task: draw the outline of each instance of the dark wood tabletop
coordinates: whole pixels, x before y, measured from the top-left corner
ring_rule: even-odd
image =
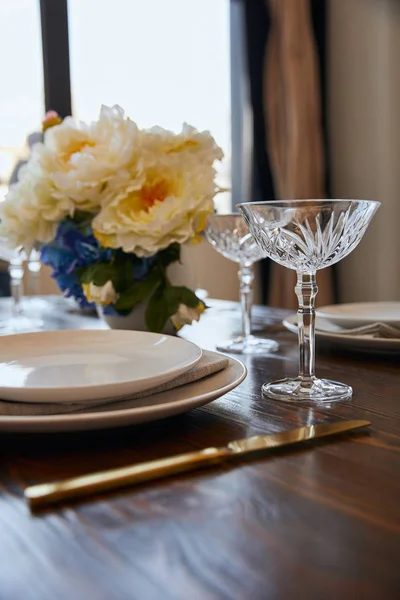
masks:
[[[181,600],[373,599],[386,600],[400,598],[400,356],[352,353],[328,347],[318,349],[317,374],[353,385],[354,395],[352,401],[317,410],[286,405],[261,398],[260,387],[263,382],[296,373],[298,355],[295,335],[276,330],[270,335],[280,343],[280,352],[266,356],[240,357],[248,369],[248,377],[238,388],[206,406],[163,421],[106,431],[54,434],[0,434],[1,487],[0,494],[0,600],[123,600]],[[210,469],[54,507],[38,513],[31,513],[22,494],[26,486],[216,445],[247,436],[278,431],[339,418],[367,419],[373,423],[369,433],[347,436],[284,451],[233,466]],[[216,342],[240,332],[240,313],[236,303],[214,302],[198,324],[183,329],[182,335],[212,350]],[[36,306],[49,329],[105,327],[95,316],[80,313],[64,299],[55,298]],[[254,310],[254,329],[265,335],[272,324],[279,324],[286,312],[259,307]],[[6,299],[0,301],[2,316],[8,311]]]

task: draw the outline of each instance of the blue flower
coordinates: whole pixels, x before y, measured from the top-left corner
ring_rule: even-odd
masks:
[[[68,297],[74,297],[82,308],[95,307],[87,302],[75,269],[99,262],[109,262],[113,254],[113,250],[102,248],[94,236],[90,226],[66,218],[59,226],[54,241],[43,246],[41,253],[41,261],[52,268],[52,275],[60,289]]]
[[[71,219],[66,219],[60,223],[54,241],[43,246],[41,252],[41,261],[52,268],[52,276],[56,281],[58,286],[65,296],[74,298],[82,308],[96,308],[90,303],[86,300],[76,269],[96,263],[108,263],[113,258],[124,254],[121,250],[103,249],[93,234],[90,224],[82,221],[78,222]],[[133,277],[136,282],[144,279],[155,264],[156,256],[148,258],[138,258],[133,254],[129,256],[132,262]],[[117,314],[111,305],[106,309],[109,314]]]

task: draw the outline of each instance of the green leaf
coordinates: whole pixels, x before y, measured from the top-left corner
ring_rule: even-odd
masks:
[[[196,296],[194,292],[187,288],[182,286],[166,286],[162,282],[156,289],[151,297],[146,310],[145,317],[146,325],[149,331],[157,332],[161,332],[164,328],[169,317],[176,313],[180,304],[184,304],[190,308],[195,308],[200,304],[205,304]]]
[[[120,255],[116,254],[113,265],[114,269],[112,280],[114,288],[118,293],[124,292],[132,286],[134,281],[133,274],[133,266],[132,262],[131,257],[122,254]]]
[[[147,328],[151,332],[162,332],[170,315],[165,298],[165,286],[161,283],[156,289],[150,299],[145,312],[145,320]]]
[[[128,312],[138,304],[142,302],[152,294],[161,281],[161,276],[158,270],[152,270],[145,279],[139,282],[135,282],[125,291],[120,294],[118,299],[114,305],[114,308],[119,312],[125,313]]]
[[[105,285],[108,281],[113,279],[114,269],[113,265],[109,263],[95,263],[83,269],[79,270],[78,274],[81,283],[92,283],[97,286],[101,286]]]
[[[74,222],[77,226],[77,230],[86,236],[92,234],[92,223],[95,213],[93,213],[77,210],[79,211],[75,211],[74,216],[70,220]]]
[[[168,247],[158,253],[157,258],[158,262],[161,266],[165,268],[172,263],[180,260],[180,254],[181,248],[179,243],[173,243]]]
[[[77,269],[77,274],[81,283],[93,283],[94,285],[101,286],[111,280],[115,290],[119,293],[124,292],[133,285],[133,265],[130,257],[122,255],[115,256],[112,262],[104,263],[95,263],[83,268]]]
[[[170,315],[172,315],[177,311],[179,304],[183,304],[191,308],[196,308],[201,301],[196,295],[195,293],[188,288],[183,286],[170,286],[166,288],[164,296],[167,304],[170,311]]]

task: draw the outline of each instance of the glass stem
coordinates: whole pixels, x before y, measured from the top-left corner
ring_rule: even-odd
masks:
[[[251,334],[251,315],[253,295],[253,290],[252,288],[254,277],[253,267],[241,264],[238,271],[240,286],[240,297],[242,312],[242,334],[244,339],[248,338]]]
[[[22,312],[22,306],[21,301],[23,293],[22,290],[22,284],[20,280],[11,280],[12,305],[12,312],[13,316],[19,316]]]
[[[28,275],[29,289],[28,293],[31,295],[39,295],[40,291],[40,277],[41,263],[37,261],[29,261],[27,267],[28,265]]]
[[[8,269],[10,276],[10,284],[12,299],[12,312],[13,316],[19,316],[22,312],[23,283],[23,278],[24,272],[23,261],[19,259],[11,259]]]
[[[311,386],[315,375],[314,371],[315,367],[315,300],[318,290],[316,283],[316,272],[302,273],[297,274],[297,282],[295,290],[299,302],[298,315],[298,334],[300,355],[299,372],[299,376],[306,386],[308,382]]]

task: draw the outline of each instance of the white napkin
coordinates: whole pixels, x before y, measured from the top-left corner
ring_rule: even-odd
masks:
[[[340,333],[340,335],[365,336],[376,338],[395,339],[400,339],[400,329],[380,322],[349,329],[348,328],[338,327],[334,330],[325,328],[319,324],[317,326],[317,331],[324,331],[332,333]]]

